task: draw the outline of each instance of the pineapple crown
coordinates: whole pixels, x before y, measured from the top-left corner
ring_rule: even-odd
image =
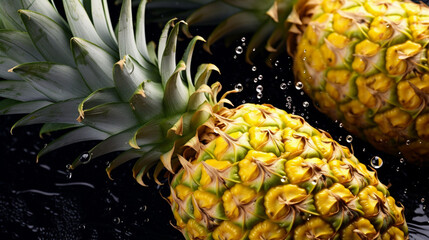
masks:
[[[251,55],[256,51],[259,51],[261,45],[265,45],[265,50],[269,53],[267,59],[268,65],[282,53],[289,39],[288,29],[292,30],[292,26],[296,25],[297,15],[298,14],[295,6],[299,1],[301,6],[308,1],[288,0],[242,0],[238,1],[230,0],[211,0],[207,1],[195,0],[187,0],[181,1],[180,5],[170,3],[174,0],[164,0],[166,1],[153,0],[148,7],[169,16],[169,12],[173,12],[175,16],[183,16],[190,25],[209,25],[216,26],[207,39],[204,48],[210,53],[210,46],[215,42],[224,37],[235,39],[238,36],[249,33],[253,34],[247,46],[246,55],[246,61],[252,65]],[[188,36],[192,36],[186,28],[185,32]],[[320,2],[320,0],[311,0],[310,2]],[[294,18],[289,20],[291,12]],[[295,37],[295,32],[292,32],[291,36]],[[290,53],[294,49],[288,49]],[[293,46],[288,44],[288,48]],[[183,5],[187,7],[182,9]]]
[[[169,21],[162,31],[157,47],[153,42],[147,43],[145,32],[145,14],[146,0],[141,1],[137,11],[135,30],[132,14],[132,0],[123,1],[118,23],[115,29],[112,25],[106,0],[63,0],[65,18],[60,14],[55,5],[48,0],[29,1],[8,1],[2,0],[0,12],[0,77],[4,79],[0,81],[0,97],[6,98],[0,101],[0,114],[27,114],[12,126],[12,129],[21,125],[42,124],[40,135],[60,130],[69,130],[65,134],[52,142],[39,152],[38,159],[47,153],[64,146],[79,142],[95,140],[100,141],[97,145],[74,161],[71,168],[88,162],[92,159],[108,153],[122,151],[106,169],[109,175],[114,168],[130,160],[137,159],[133,168],[133,175],[139,183],[144,185],[142,178],[152,166],[156,166],[155,178],[165,166],[170,172],[177,161],[174,156],[188,140],[194,137],[197,127],[209,118],[212,111],[217,109],[228,100],[216,101],[221,84],[215,84],[211,87],[206,85],[212,71],[218,71],[217,67],[211,64],[201,64],[193,77],[191,73],[192,54],[196,43],[205,40],[197,36],[191,40],[179,62],[176,64],[176,44],[179,32],[179,26],[187,24],[182,21],[174,24],[174,19]]]

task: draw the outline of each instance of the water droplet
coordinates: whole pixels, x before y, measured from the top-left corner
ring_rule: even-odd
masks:
[[[239,92],[241,92],[243,89],[243,85],[240,83],[239,83],[235,85],[235,90]]]
[[[145,205],[142,206],[138,209],[142,212],[145,212],[147,210],[147,206]]]
[[[315,185],[317,184],[317,179],[315,178],[313,178],[311,182],[314,186]]]
[[[114,223],[116,224],[120,224],[121,223],[121,219],[119,217],[115,217],[113,220]]]
[[[371,166],[376,169],[378,169],[383,165],[383,161],[380,157],[376,156],[374,156],[370,161]]]
[[[260,82],[263,78],[263,76],[261,75],[260,76],[259,74],[258,79]]]
[[[255,52],[256,50],[256,48],[253,48],[252,51]]]
[[[353,141],[353,137],[351,135],[347,135],[346,140],[349,144],[350,143]]]
[[[257,69],[256,65],[255,67],[254,65],[252,68],[252,71],[256,71]]]
[[[400,167],[397,167],[396,170],[398,173],[400,171]]]
[[[290,96],[289,95],[286,99],[287,102],[291,102],[292,101],[292,97]]]
[[[343,127],[343,123],[340,123],[339,126],[341,129]]]
[[[79,158],[79,162],[83,164],[85,164],[91,161],[92,154],[88,152],[85,152],[81,154]]]
[[[245,36],[244,38],[243,36],[241,39],[242,42],[245,42],[246,40]]]
[[[143,220],[145,221],[143,222],[147,223],[151,220],[148,218],[147,218]]]
[[[338,139],[338,141],[340,141],[341,143],[342,139],[342,137],[341,135]]]
[[[263,86],[262,85],[258,85],[256,88],[256,91],[260,93],[263,91]]]
[[[303,107],[306,108],[309,106],[309,102],[305,101],[303,103]]]
[[[295,86],[297,90],[301,90],[303,87],[303,83],[299,81],[295,84]]]
[[[421,198],[420,202],[423,203],[425,202],[425,198]]]
[[[283,90],[285,90],[287,88],[287,84],[285,83],[281,83],[280,85],[280,89]]]
[[[279,64],[279,60],[276,60],[274,64],[276,66],[280,65]]]
[[[258,93],[257,96],[258,99],[260,99],[264,96],[263,95],[262,93]]]
[[[237,55],[234,55],[233,58],[236,59],[237,59]]]
[[[238,54],[242,54],[243,52],[243,48],[241,46],[237,46],[235,50],[236,53]]]
[[[409,138],[407,141],[406,139],[406,145],[410,145],[411,140],[410,142]]]
[[[399,159],[400,163],[404,163],[405,159],[403,158],[401,158]]]
[[[283,183],[286,183],[287,181],[287,177],[285,176],[284,175],[281,179],[282,184]]]
[[[67,179],[71,179],[72,177],[72,172],[68,171],[66,173],[66,177]]]
[[[67,170],[72,170],[72,165],[71,164],[67,164],[66,167]]]
[[[362,151],[365,152],[366,150],[366,148],[363,148]]]
[[[306,61],[306,57],[302,57],[304,58],[301,60]]]

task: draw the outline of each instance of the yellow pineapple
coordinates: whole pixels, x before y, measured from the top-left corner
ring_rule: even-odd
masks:
[[[0,11],[1,27],[0,36],[1,66],[0,96],[7,98],[1,101],[1,114],[27,114],[13,126],[43,123],[41,133],[69,129],[68,133],[48,145],[39,153],[39,157],[62,146],[81,141],[100,140],[94,148],[79,157],[69,168],[73,169],[102,155],[113,152],[121,152],[106,169],[110,177],[111,170],[128,161],[134,160],[133,175],[139,184],[144,185],[143,178],[151,168],[156,181],[164,169],[171,173],[169,200],[177,226],[186,239],[242,240],[278,239],[408,239],[408,232],[403,210],[389,194],[387,187],[379,181],[375,172],[367,169],[348,149],[334,141],[327,132],[315,129],[301,118],[269,105],[244,104],[235,108],[227,108],[227,93],[219,99],[220,83],[206,85],[211,72],[218,69],[212,64],[202,64],[193,76],[190,67],[193,49],[200,36],[192,39],[180,61],[176,64],[176,41],[181,23],[168,22],[163,31],[156,50],[155,43],[146,43],[143,20],[146,1],[140,4],[135,31],[133,26],[131,0],[124,1],[116,33],[111,26],[106,1],[91,0],[92,13],[87,12],[79,0],[64,0],[65,20],[48,0],[29,1],[0,1],[5,7]]]
[[[341,121],[347,130],[368,141],[378,149],[394,154],[402,153],[409,161],[424,162],[429,156],[429,131],[427,127],[429,120],[428,106],[429,80],[427,60],[429,7],[422,3],[418,4],[410,1],[388,0],[284,0],[202,1],[188,0],[190,5],[198,6],[186,19],[191,24],[218,24],[207,40],[206,48],[223,36],[238,35],[250,32],[255,32],[247,47],[246,57],[250,63],[252,53],[262,44],[270,54],[269,60],[286,50],[294,59],[295,81],[303,83],[305,92],[313,99],[318,109],[335,120]],[[156,9],[157,0],[153,0]]]

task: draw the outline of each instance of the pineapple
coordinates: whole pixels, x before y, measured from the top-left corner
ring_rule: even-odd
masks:
[[[144,20],[146,2],[142,1],[137,11],[136,30],[133,26],[131,0],[123,2],[116,32],[110,23],[109,11],[105,0],[91,0],[89,9],[79,0],[63,0],[65,20],[49,0],[27,1],[3,1],[0,15],[1,77],[5,79],[0,82],[1,114],[27,114],[11,128],[32,124],[42,124],[41,134],[67,129],[66,134],[49,144],[39,153],[38,158],[51,151],[76,142],[95,140],[101,141],[89,151],[81,155],[70,166],[70,170],[106,153],[119,152],[106,169],[109,176],[116,167],[135,159],[132,173],[137,182],[144,186],[144,175],[151,174],[158,183],[158,178],[164,170],[171,175],[169,200],[176,222],[176,228],[181,231],[186,239],[213,239],[218,240],[253,239],[409,239],[403,207],[398,205],[385,186],[379,181],[375,171],[370,170],[360,163],[349,149],[335,142],[327,132],[313,128],[301,118],[269,105],[244,104],[235,108],[226,108],[228,91],[218,100],[221,87],[219,83],[206,85],[211,73],[218,70],[213,64],[201,64],[193,76],[190,67],[194,46],[202,37],[193,37],[180,60],[176,64],[176,43],[180,26],[187,23],[170,21],[165,25],[156,48],[154,43],[146,43]]]
[[[429,122],[428,103],[429,83],[427,59],[428,25],[429,7],[422,3],[418,4],[410,1],[386,0],[312,0],[284,1],[278,0],[255,1],[249,0],[237,2],[233,1],[190,1],[190,3],[198,3],[197,8],[186,20],[191,24],[216,24],[221,20],[225,20],[216,27],[206,43],[207,50],[213,42],[226,35],[235,35],[250,31],[255,32],[249,44],[246,54],[247,60],[251,62],[250,55],[259,45],[264,44],[272,59],[287,46],[288,53],[294,57],[294,71],[297,82],[303,83],[305,92],[313,99],[318,109],[333,119],[341,121],[347,130],[368,141],[378,149],[394,154],[402,153],[408,160],[419,163],[425,161],[429,156],[429,134],[427,126]],[[161,2],[154,1],[154,7],[163,6]]]

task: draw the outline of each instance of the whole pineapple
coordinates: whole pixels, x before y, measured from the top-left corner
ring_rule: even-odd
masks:
[[[66,20],[48,0],[28,1],[3,1],[0,13],[1,25],[0,38],[1,68],[0,95],[5,98],[0,103],[1,114],[27,114],[13,126],[43,123],[41,134],[61,130],[70,130],[66,134],[51,143],[39,153],[39,157],[55,149],[77,142],[92,140],[101,141],[94,148],[80,156],[69,168],[74,168],[104,154],[112,152],[121,152],[106,169],[110,177],[111,170],[128,161],[135,160],[133,175],[140,184],[144,185],[143,178],[153,166],[155,180],[165,168],[172,173],[170,202],[178,228],[187,239],[214,239],[218,240],[249,239],[409,239],[402,206],[398,206],[375,174],[358,161],[350,151],[333,140],[328,133],[314,129],[300,117],[289,114],[272,106],[247,104],[231,109],[224,106],[228,101],[225,95],[217,101],[221,86],[217,82],[209,87],[206,83],[215,66],[210,64],[202,64],[193,77],[190,68],[193,49],[200,37],[195,37],[189,44],[180,61],[176,65],[176,44],[180,23],[174,24],[172,20],[165,26],[156,50],[154,43],[146,44],[144,25],[145,0],[139,6],[135,32],[132,17],[131,0],[124,1],[116,32],[111,25],[106,1],[100,0],[85,1],[63,0]]]
[[[294,73],[298,82],[303,83],[305,92],[313,99],[318,109],[335,120],[341,121],[347,130],[368,141],[380,150],[395,154],[402,153],[409,161],[424,162],[429,156],[429,110],[428,105],[429,84],[427,59],[428,26],[429,7],[422,3],[418,4],[407,0],[305,0],[289,1],[283,0],[249,1],[188,1],[198,3],[199,8],[188,17],[187,21],[192,24],[215,24],[222,20],[215,29],[208,39],[207,47],[222,36],[247,32],[251,31],[255,32],[249,44],[246,55],[249,61],[254,49],[265,43],[265,48],[273,57],[287,47],[288,52],[294,57]],[[157,0],[153,6],[157,8]]]

